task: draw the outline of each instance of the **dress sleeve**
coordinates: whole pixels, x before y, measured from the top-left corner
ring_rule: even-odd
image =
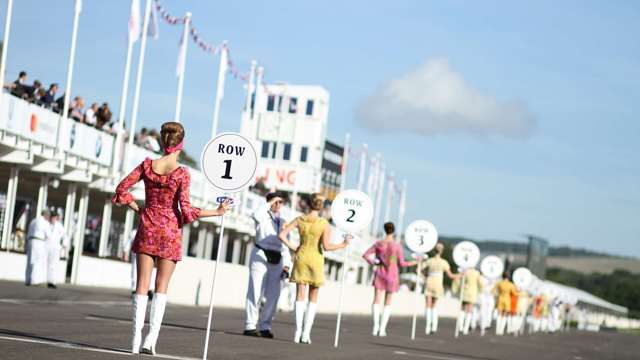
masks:
[[[141,180],[142,175],[143,171],[143,163],[142,163],[138,166],[119,183],[115,190],[115,194],[112,198],[112,203],[119,206],[126,205],[136,200],[133,195],[128,190]]]
[[[189,188],[190,190],[190,173],[185,170],[185,174],[181,181],[180,187],[179,202],[181,212],[182,216],[182,225],[187,224],[197,220],[200,216],[201,209],[196,207],[191,206]]]
[[[364,252],[363,256],[362,256],[364,260],[368,262],[371,265],[375,265],[375,263],[372,258],[372,255],[375,255],[376,247],[376,245],[374,244]]]
[[[398,263],[400,267],[407,267],[409,266],[408,262],[405,261],[404,252],[402,245],[398,244],[397,247],[397,251]]]

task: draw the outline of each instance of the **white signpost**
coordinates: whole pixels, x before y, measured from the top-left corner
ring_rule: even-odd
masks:
[[[477,264],[480,258],[480,251],[477,245],[470,241],[462,241],[455,246],[453,250],[453,259],[457,266],[462,269],[462,274],[463,274],[460,286],[459,301],[459,310],[462,306],[462,299],[465,283],[464,271],[474,268]],[[457,338],[460,330],[460,326],[459,321],[456,321],[454,336]]]
[[[512,277],[513,283],[521,290],[527,289],[531,285],[534,278],[533,275],[529,269],[524,267],[519,267],[513,272]],[[519,329],[516,330],[514,334],[516,336],[520,333],[524,333],[524,326],[525,320],[527,316],[527,312],[525,312],[523,319],[522,324]]]
[[[412,252],[418,255],[424,255],[435,247],[438,239],[438,233],[436,228],[431,222],[424,220],[417,220],[408,225],[405,234],[405,244]],[[419,259],[416,271],[415,298],[414,313],[412,323],[411,339],[415,340],[415,334],[417,318],[417,313],[420,299],[419,286],[419,281],[422,261]]]
[[[257,166],[257,154],[250,140],[236,133],[221,133],[207,143],[204,148],[201,159],[202,169],[206,179],[213,187],[222,190],[226,195],[215,198],[217,203],[222,203],[229,198],[232,204],[237,204],[237,200],[232,198],[232,194],[239,192],[252,184]],[[211,288],[211,294],[205,342],[203,354],[203,360],[207,359],[215,291],[215,286],[218,266],[222,258],[222,253],[219,245],[214,270]],[[222,244],[224,229],[224,214],[221,218],[218,244]]]
[[[373,217],[373,205],[371,200],[368,195],[361,191],[352,189],[340,192],[332,202],[331,213],[333,221],[339,229],[349,233],[356,233],[368,227]],[[344,288],[346,273],[348,266],[349,246],[344,251],[344,259],[342,269],[342,275],[339,299],[338,314],[335,335],[334,347],[338,347],[339,339]]]
[[[482,273],[485,277],[491,281],[493,281],[500,278],[504,270],[504,264],[501,258],[495,255],[489,255],[482,260],[480,264],[480,269]],[[484,326],[481,326],[481,336],[485,336],[485,330]]]
[[[495,255],[489,255],[484,258],[481,262],[480,267],[481,272],[486,278],[494,280],[500,278],[504,270],[504,265],[502,259]]]

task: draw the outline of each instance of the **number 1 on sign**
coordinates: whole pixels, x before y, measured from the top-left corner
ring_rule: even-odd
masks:
[[[230,172],[231,168],[232,160],[224,160],[225,166],[226,166],[224,175],[220,178],[227,179],[232,179],[231,175],[230,177]]]

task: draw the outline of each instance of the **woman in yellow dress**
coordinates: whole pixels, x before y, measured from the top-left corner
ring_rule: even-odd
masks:
[[[462,280],[456,279],[452,286],[454,292],[461,291],[462,305],[461,312],[459,313],[457,326],[465,336],[468,334],[472,320],[474,307],[477,302],[479,293],[483,287],[482,278],[480,272],[474,268],[471,268],[464,271],[461,278],[464,280],[464,286],[461,290],[460,287]]]
[[[337,244],[331,244],[331,229],[327,220],[321,217],[319,213],[323,207],[325,199],[321,194],[313,194],[309,203],[310,211],[307,215],[300,216],[284,227],[278,237],[287,247],[295,252],[293,269],[290,281],[296,284],[297,293],[295,307],[296,330],[293,342],[311,344],[310,334],[316,311],[319,289],[324,283],[324,258],[323,251],[333,251],[347,247],[349,243],[349,238],[345,237],[344,242]],[[300,244],[297,248],[287,238],[287,234],[295,228],[299,230]],[[309,302],[305,309],[307,291]]]
[[[426,319],[425,332],[428,336],[431,332],[436,333],[438,326],[438,314],[436,306],[437,300],[444,295],[443,277],[445,273],[451,280],[458,277],[451,272],[449,263],[441,257],[444,250],[444,244],[438,242],[435,247],[435,255],[425,261],[422,267],[423,273],[426,277],[426,287],[425,291],[426,299],[426,308],[425,315]]]
[[[496,323],[496,335],[504,335],[505,326],[510,315],[511,307],[511,295],[517,295],[517,291],[515,286],[509,279],[509,272],[503,272],[503,279],[497,283],[494,288],[494,293],[497,297],[496,306],[499,314]]]

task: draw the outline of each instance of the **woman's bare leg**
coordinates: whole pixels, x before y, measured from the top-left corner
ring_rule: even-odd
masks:
[[[136,294],[139,295],[145,295],[148,293],[150,285],[151,277],[154,265],[153,257],[147,254],[140,253],[136,255],[137,257],[137,271]]]
[[[170,280],[174,271],[176,266],[176,262],[172,260],[158,258],[157,271],[155,285],[155,292],[161,294],[166,294]]]

